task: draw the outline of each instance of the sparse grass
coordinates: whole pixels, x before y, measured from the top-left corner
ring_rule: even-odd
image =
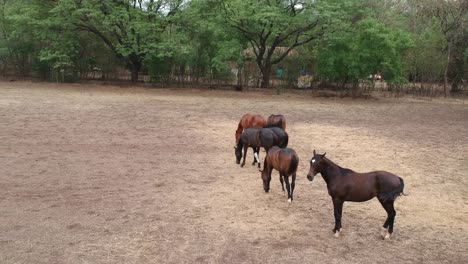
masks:
[[[97,85],[67,85],[43,83],[15,82],[0,84],[0,165],[3,169],[0,177],[0,263],[352,263],[465,263],[467,258],[468,211],[466,205],[468,158],[468,105],[450,100],[426,102],[409,98],[370,100],[357,100],[333,98],[316,98],[311,94],[285,92],[278,96],[272,91],[241,92],[227,91],[127,88]],[[338,240],[332,235],[333,219],[332,205],[323,180],[318,177],[311,184],[305,178],[312,149],[325,152],[338,164],[358,171],[387,170],[403,176],[409,196],[400,197],[396,203],[397,213],[394,238],[384,242],[379,235],[386,214],[376,200],[364,203],[345,203],[343,220],[344,231]],[[277,173],[273,175],[270,194],[263,193],[259,172],[255,166],[238,167],[235,163],[233,146],[235,129],[240,117],[247,112],[268,114],[281,113],[287,117],[290,146],[298,153],[300,160],[294,203],[290,206],[282,195]],[[247,163],[253,159],[249,151]]]

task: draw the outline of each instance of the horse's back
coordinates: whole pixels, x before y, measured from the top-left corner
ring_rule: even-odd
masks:
[[[269,161],[275,169],[279,171],[283,174],[288,176],[296,172],[298,167],[299,161],[299,157],[293,149],[287,148],[280,148],[277,146],[273,146],[268,152],[267,156]]]
[[[258,135],[260,131],[260,129],[258,128],[246,128],[248,129],[244,129],[244,130],[240,137],[241,140],[244,145],[259,147],[260,147],[258,140]]]
[[[259,114],[255,114],[252,116],[252,120],[251,123],[252,127],[259,128],[263,128],[265,126],[266,122],[265,118],[261,115]]]
[[[266,127],[279,127],[285,130],[286,128],[286,120],[284,116],[280,114],[276,115],[275,114],[271,114],[268,118],[266,122]]]
[[[244,129],[249,128],[261,128],[265,126],[266,122],[265,118],[260,114],[244,114],[240,122],[242,126]]]
[[[276,138],[275,134],[271,129],[267,129],[263,128],[264,129],[260,129],[259,134],[259,140],[262,146],[263,147],[267,150],[276,145],[275,142],[276,142]]]

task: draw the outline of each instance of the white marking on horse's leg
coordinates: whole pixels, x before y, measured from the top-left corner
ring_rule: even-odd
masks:
[[[383,236],[385,236],[388,231],[387,232],[387,228],[381,227],[380,235],[381,234]]]
[[[254,156],[254,157],[257,163],[260,163],[259,158],[257,153],[255,151]]]
[[[292,199],[290,198],[289,197],[288,202],[291,204],[292,203]]]
[[[384,235],[384,240],[389,239],[391,235],[389,235],[391,234],[387,232],[385,236]]]
[[[340,236],[340,232],[341,231],[337,230],[334,235],[335,237],[339,237]]]

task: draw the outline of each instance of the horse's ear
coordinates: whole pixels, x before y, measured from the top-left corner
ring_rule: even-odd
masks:
[[[237,146],[234,146],[234,149],[237,149]]]
[[[325,157],[326,153],[326,152],[321,156],[324,157]]]
[[[315,148],[313,151],[313,155],[317,154],[316,153]]]
[[[263,173],[263,171],[259,169],[259,172]]]

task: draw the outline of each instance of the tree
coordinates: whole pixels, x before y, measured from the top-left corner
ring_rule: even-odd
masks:
[[[268,88],[272,66],[282,61],[295,48],[308,43],[324,34],[329,28],[333,17],[339,17],[338,13],[340,9],[333,3],[341,1],[300,1],[296,0],[280,1],[272,1],[264,0],[260,1],[246,0],[219,0],[217,1],[221,9],[227,25],[236,29],[249,43],[255,56],[257,65],[262,75],[261,88]]]
[[[372,18],[366,18],[356,23],[344,31],[338,31],[328,37],[326,41],[322,42],[323,45],[318,49],[317,67],[319,76],[329,80],[342,82],[343,86],[350,82],[357,86],[358,80],[367,78],[371,74],[381,72],[387,82],[398,84],[405,82],[405,72],[402,57],[405,51],[412,46],[412,42],[408,34],[400,30],[396,30],[389,28]]]
[[[0,0],[0,44],[1,56],[6,66],[11,70],[12,66],[16,75],[25,76],[29,74],[32,66],[32,62],[36,61],[37,55],[41,45],[34,33],[35,26],[32,19],[33,16],[42,18],[46,16],[47,11],[50,9],[44,5],[37,5],[36,1],[30,1],[20,0],[16,1],[8,0]]]
[[[183,4],[183,0],[114,0],[110,1],[90,0],[61,0],[53,10],[54,18],[59,19],[65,17],[69,23],[74,26],[76,30],[88,32],[98,37],[115,55],[119,59],[125,63],[126,67],[131,71],[131,81],[137,81],[139,72],[148,53],[152,51],[160,40],[160,35],[164,32],[167,25],[171,22],[169,18],[179,11]]]
[[[435,20],[439,25],[440,30],[445,38],[446,42],[444,49],[447,61],[444,72],[444,94],[447,96],[448,81],[450,76],[448,75],[452,75],[452,91],[457,91],[458,87],[461,83],[464,72],[465,65],[465,59],[464,54],[466,50],[466,43],[468,43],[468,34],[467,30],[468,14],[468,1],[464,0],[411,0],[410,5],[421,18],[423,22],[431,22]],[[449,71],[451,67],[453,69],[452,74]]]

